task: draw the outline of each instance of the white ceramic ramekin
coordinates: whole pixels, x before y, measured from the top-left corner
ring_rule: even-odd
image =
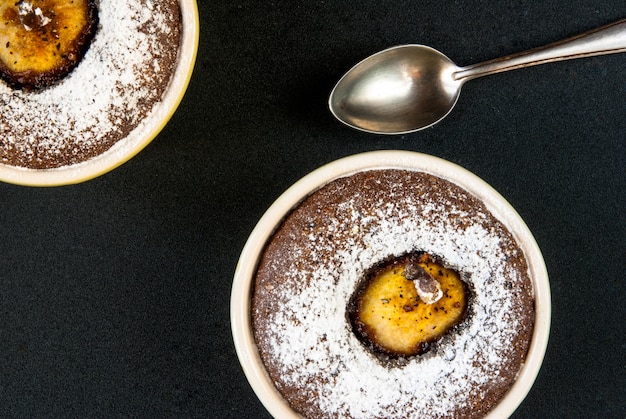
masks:
[[[272,234],[283,219],[303,198],[332,180],[364,170],[390,168],[413,170],[424,172],[446,179],[462,187],[483,201],[492,214],[503,223],[514,236],[526,256],[534,288],[536,316],[533,335],[526,361],[515,383],[498,405],[489,413],[488,418],[501,418],[510,416],[524,399],[535,381],[544,357],[549,336],[551,313],[551,302],[549,281],[544,261],[538,245],[525,223],[511,205],[496,191],[477,176],[459,166],[439,158],[419,153],[403,151],[375,151],[344,158],[326,165],[312,172],[297,182],[279,197],[258,222],[243,249],[235,272],[231,298],[231,324],[234,342],[239,359],[248,380],[259,399],[270,413],[277,418],[294,418],[299,417],[277,391],[267,373],[259,356],[252,332],[250,303],[256,269],[261,253]]]
[[[196,0],[179,0],[182,19],[182,30],[178,64],[162,100],[142,123],[125,138],[119,141],[105,152],[84,162],[52,169],[32,169],[13,166],[0,163],[0,181],[27,186],[58,186],[83,182],[94,178],[110,171],[128,161],[149,144],[161,131],[169,121],[181,102],[190,81],[196,59],[199,40],[199,33],[200,27],[198,10]]]

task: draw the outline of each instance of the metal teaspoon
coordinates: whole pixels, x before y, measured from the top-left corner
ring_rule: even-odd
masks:
[[[329,100],[330,110],[337,119],[351,127],[367,132],[383,134],[401,134],[420,130],[431,126],[447,116],[457,102],[462,86],[466,81],[488,75],[545,63],[592,56],[626,52],[626,18],[576,36],[541,47],[465,67],[459,67],[439,51],[424,45],[402,45],[383,50],[359,62],[342,77],[331,92]]]

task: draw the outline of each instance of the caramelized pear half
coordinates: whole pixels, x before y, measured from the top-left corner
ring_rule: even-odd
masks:
[[[445,267],[427,254],[411,254],[383,264],[372,269],[358,286],[348,305],[348,316],[355,334],[365,345],[378,355],[384,355],[392,358],[407,357],[423,354],[429,349],[432,343],[438,340],[462,320],[466,312],[468,303],[468,290],[458,273]],[[420,289],[420,285],[425,286],[433,291],[426,299]]]
[[[96,31],[98,21],[97,8],[94,0],[0,0],[0,77],[15,88],[38,89],[47,87],[64,77],[76,67],[86,52]]]

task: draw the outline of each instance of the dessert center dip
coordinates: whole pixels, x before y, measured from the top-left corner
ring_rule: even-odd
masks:
[[[32,169],[48,169],[81,163],[103,153],[138,127],[161,99],[173,74],[179,51],[182,19],[178,0],[101,0],[96,2],[98,25],[84,55],[70,72],[54,83],[37,90],[16,88],[6,81],[0,81],[0,163]],[[40,24],[35,29],[40,33],[54,26],[55,15],[39,4],[60,4],[62,1],[34,1],[21,3],[28,4]],[[16,47],[7,43],[3,48]]]
[[[274,385],[295,412],[310,418],[350,417],[357,418],[421,417],[482,417],[498,404],[514,382],[525,361],[534,327],[534,296],[527,260],[514,237],[480,200],[454,183],[424,172],[400,169],[378,169],[359,172],[332,181],[309,195],[290,212],[271,236],[262,254],[255,274],[251,306],[253,336],[261,359]],[[417,310],[424,310],[419,320],[431,325],[427,310],[459,308],[459,312],[449,319],[444,333],[427,337],[411,350],[381,350],[371,329],[354,327],[354,297],[372,272],[381,272],[382,277],[394,277],[394,264],[402,266],[401,279],[413,287],[411,304],[403,303],[397,317],[414,315]],[[385,308],[395,298],[372,293]],[[388,338],[392,342],[403,338],[403,324]],[[459,291],[454,293],[445,277],[450,277]],[[458,302],[446,306],[446,298],[461,298]]]

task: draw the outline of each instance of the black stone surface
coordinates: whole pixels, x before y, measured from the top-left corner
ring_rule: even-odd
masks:
[[[343,156],[379,149],[402,149],[429,153],[461,165],[485,179],[519,211],[541,246],[551,280],[553,304],[552,332],[545,361],[535,385],[514,418],[626,417],[624,356],[626,352],[624,264],[626,253],[626,55],[620,54],[550,64],[469,81],[455,109],[444,121],[422,132],[400,136],[381,136],[356,132],[335,121],[327,109],[327,97],[337,79],[356,62],[381,49],[404,43],[420,43],[436,47],[462,66],[541,45],[626,17],[623,0],[579,0],[544,2],[488,1],[199,1],[201,37],[196,70],[182,105],[160,135],[134,159],[108,174],[78,185],[54,188],[33,188],[0,184],[0,417],[182,417],[257,418],[269,416],[247,383],[234,351],[229,322],[230,289],[238,255],[259,217],[287,187],[317,167]]]

